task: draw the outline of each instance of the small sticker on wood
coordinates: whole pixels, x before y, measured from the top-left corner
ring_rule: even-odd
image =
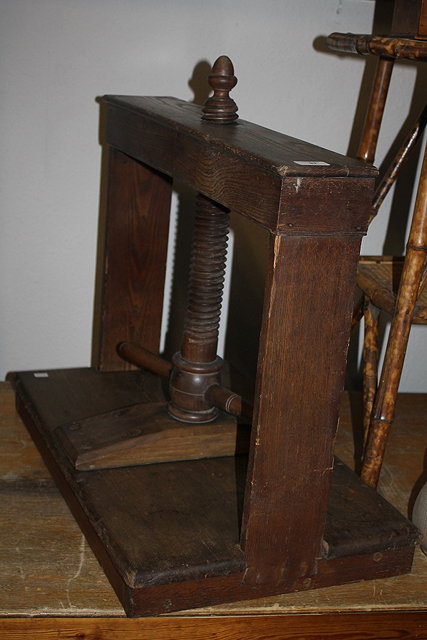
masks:
[[[326,162],[322,161],[294,161],[294,164],[296,164],[304,166],[330,166],[330,164]]]

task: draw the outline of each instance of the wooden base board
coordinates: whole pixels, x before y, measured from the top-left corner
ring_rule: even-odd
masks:
[[[178,610],[366,579],[392,576],[410,571],[416,537],[416,530],[398,511],[360,481],[347,467],[337,461],[334,469],[323,549],[315,574],[292,583],[253,585],[242,584],[246,561],[239,545],[239,533],[247,462],[245,456],[176,462],[86,472],[76,470],[63,450],[56,431],[59,425],[140,402],[156,402],[161,394],[156,379],[138,372],[100,373],[90,368],[26,373],[13,374],[19,412],[129,616],[151,615]]]

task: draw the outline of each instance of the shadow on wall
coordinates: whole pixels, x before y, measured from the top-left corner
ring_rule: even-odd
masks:
[[[169,322],[165,338],[164,354],[169,360],[174,353],[180,350],[184,327],[187,298],[193,228],[195,209],[195,192],[186,185],[175,181],[174,190],[178,197],[176,230],[174,239],[172,281],[170,299],[170,311]],[[208,76],[211,70],[211,64],[206,60],[201,60],[195,66],[188,84],[194,95],[191,103],[201,106],[205,103],[211,91],[208,82]]]

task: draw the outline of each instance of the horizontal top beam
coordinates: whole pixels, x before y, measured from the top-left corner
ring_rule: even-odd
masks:
[[[200,106],[175,98],[164,97],[112,96],[108,95],[103,97],[103,102],[131,112],[145,118],[149,118],[165,126],[223,150],[238,154],[242,162],[253,164],[257,163],[266,170],[281,177],[288,175],[297,176],[360,176],[373,175],[375,169],[363,162],[325,149],[292,137],[240,119],[229,125],[212,124],[201,119],[202,113]]]
[[[221,125],[201,121],[201,107],[175,98],[160,97],[105,96],[102,101],[107,107],[106,143],[164,173],[184,182],[227,207],[249,217],[276,232],[308,230],[300,215],[304,187],[309,188],[311,202],[319,189],[322,193],[332,182],[341,194],[347,191],[342,179],[358,178],[368,194],[377,172],[375,168],[359,160],[347,157],[240,119],[231,124]],[[358,206],[347,212],[340,221],[330,218],[322,230],[360,230],[366,227],[364,205],[360,201]],[[298,211],[299,223],[294,224],[289,218],[294,193],[299,201]]]

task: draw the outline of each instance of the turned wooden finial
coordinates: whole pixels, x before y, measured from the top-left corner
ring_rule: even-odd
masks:
[[[224,124],[234,122],[238,117],[237,113],[238,107],[232,98],[230,98],[229,93],[237,83],[237,79],[234,75],[234,70],[232,62],[227,56],[223,55],[218,58],[212,67],[212,71],[208,78],[209,84],[213,90],[213,95],[207,99],[202,110],[203,112],[202,119],[213,123]]]

